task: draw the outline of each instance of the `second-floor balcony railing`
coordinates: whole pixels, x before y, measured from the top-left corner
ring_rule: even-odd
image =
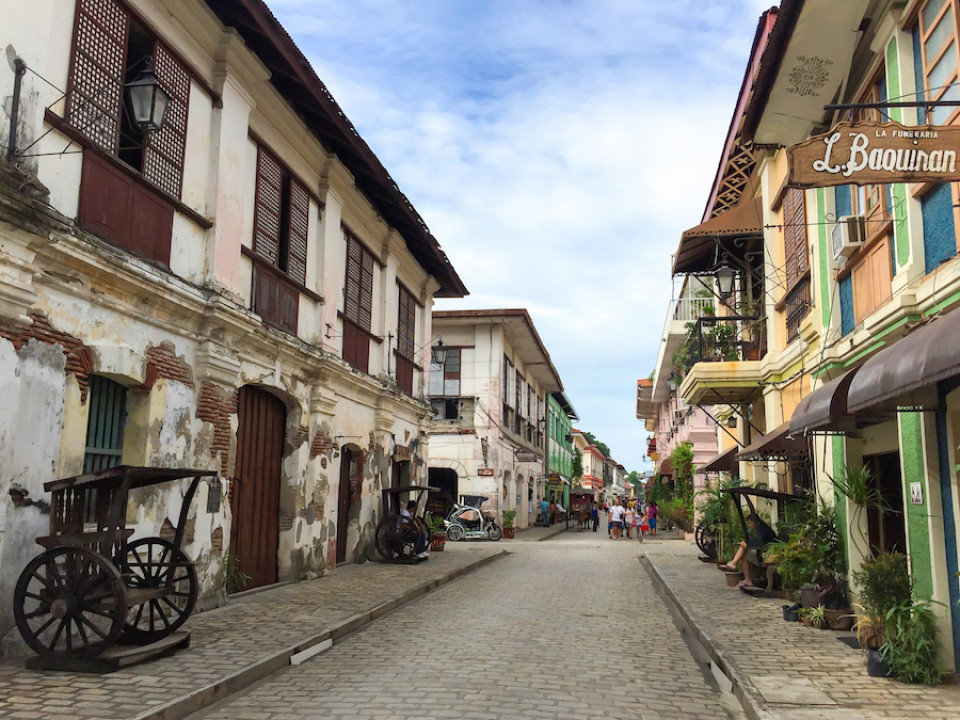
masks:
[[[714,313],[714,302],[712,298],[681,298],[676,300],[673,316],[673,320],[686,323],[689,322],[695,322],[705,315]]]
[[[713,362],[759,360],[766,352],[766,343],[764,333],[764,319],[756,316],[729,316],[725,317],[705,316],[694,322],[685,343],[681,345],[674,357],[674,366],[685,372],[699,362]]]

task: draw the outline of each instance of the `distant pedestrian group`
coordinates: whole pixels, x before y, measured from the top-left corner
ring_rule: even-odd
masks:
[[[652,503],[652,509],[643,507],[642,503],[638,500],[629,500],[623,501],[619,498],[615,498],[614,503],[608,510],[608,536],[612,539],[621,539],[625,533],[628,539],[632,538],[635,531],[638,539],[642,542],[645,534],[649,531],[653,532],[657,510],[655,503]],[[651,512],[654,519],[652,523],[650,522]]]

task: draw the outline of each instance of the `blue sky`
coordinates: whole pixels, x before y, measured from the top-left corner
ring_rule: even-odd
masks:
[[[699,224],[716,169],[760,14],[772,4],[764,0],[272,0],[268,3],[355,126],[426,221],[470,291],[464,300],[440,300],[436,309],[528,308],[581,420],[575,425],[596,435],[628,470],[643,470],[646,432],[635,416],[635,382],[652,371],[671,293],[670,264],[682,230]]]

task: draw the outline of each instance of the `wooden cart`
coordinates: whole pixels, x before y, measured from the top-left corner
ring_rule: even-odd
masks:
[[[47,550],[32,560],[21,574],[14,592],[14,619],[24,640],[40,656],[27,661],[31,669],[105,672],[189,644],[189,634],[179,630],[194,609],[198,590],[197,576],[192,561],[181,549],[190,505],[202,477],[216,477],[216,471],[121,466],[46,483],[43,488],[51,493],[50,534],[35,540]],[[173,540],[153,536],[128,542],[134,530],[125,528],[129,491],[189,477],[193,478],[184,496]]]
[[[429,491],[438,492],[439,488],[428,486],[409,486],[398,488],[387,488],[382,490],[382,517],[376,528],[375,545],[378,552],[385,561],[412,564],[427,559],[418,554],[418,549],[429,546],[431,531],[423,517]],[[417,502],[417,507],[412,520],[401,515],[401,511],[411,499]]]

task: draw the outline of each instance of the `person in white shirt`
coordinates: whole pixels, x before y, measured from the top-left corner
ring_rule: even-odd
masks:
[[[623,524],[624,509],[620,503],[619,497],[615,502],[614,506],[610,508],[609,514],[612,527],[612,538],[617,540],[621,539]]]

